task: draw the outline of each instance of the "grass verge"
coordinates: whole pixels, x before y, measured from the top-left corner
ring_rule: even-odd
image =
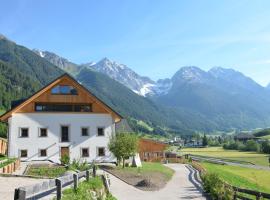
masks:
[[[269,155],[261,153],[253,152],[247,152],[232,150],[225,150],[221,147],[209,147],[207,148],[185,148],[180,151],[181,154],[189,154],[205,156],[221,158],[229,159],[234,160],[244,161],[253,163],[259,165],[265,166],[269,166],[269,162],[268,161]]]
[[[63,167],[58,166],[54,166],[48,167],[50,166],[44,166],[34,167],[30,166],[26,173],[27,175],[36,176],[52,178],[56,178],[64,174],[67,170]]]
[[[204,162],[200,164],[209,172],[215,173],[219,175],[221,179],[230,184],[237,187],[249,189],[258,191],[263,192],[270,193],[269,181],[270,179],[270,171],[266,170],[258,170],[254,169],[235,166],[221,165]]]
[[[87,200],[98,199],[102,199],[102,197],[105,193],[103,183],[100,177],[94,177],[96,178],[91,178],[88,182],[86,181],[79,183],[79,187],[78,188],[76,191],[72,188],[67,189],[63,191],[63,200]],[[110,194],[108,194],[106,198],[106,200],[117,200]],[[95,195],[95,199],[94,197]]]
[[[158,190],[164,187],[169,180],[170,180],[174,173],[174,170],[165,166],[160,163],[157,163],[143,162],[141,167],[140,168],[128,167],[124,168],[118,167],[103,166],[103,168],[112,174],[121,179],[129,184],[134,186],[142,190],[152,191],[157,190]]]
[[[12,163],[17,159],[15,158],[10,158],[5,161],[1,163],[0,164],[0,168],[1,168],[11,163]],[[4,157],[4,159],[5,159],[5,158]]]

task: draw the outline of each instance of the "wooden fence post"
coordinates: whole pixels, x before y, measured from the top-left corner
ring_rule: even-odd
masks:
[[[89,181],[90,177],[90,171],[88,170],[86,170],[86,181]]]
[[[73,174],[74,188],[75,192],[77,190],[78,186],[78,174]]]
[[[96,177],[96,165],[94,165],[93,168],[93,177]]]
[[[57,196],[57,200],[61,200],[62,196],[62,183],[60,179],[55,179],[56,184]]]
[[[261,194],[260,192],[257,196],[256,194],[256,200],[260,200],[261,198]]]
[[[16,196],[18,198],[15,200],[26,200],[26,191],[25,190],[21,188],[17,188],[15,191],[15,193],[14,200]]]

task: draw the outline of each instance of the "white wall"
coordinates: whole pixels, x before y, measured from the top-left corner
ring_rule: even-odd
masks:
[[[22,114],[16,113],[9,120],[9,156],[14,157],[19,157],[19,149],[28,149],[28,158],[22,158],[21,160],[29,161],[32,160],[51,160],[55,162],[59,162],[60,156],[60,148],[63,147],[69,146],[71,159],[77,159],[81,158],[81,148],[89,148],[89,156],[86,160],[90,162],[94,160],[103,161],[114,161],[114,157],[109,151],[107,146],[111,135],[115,132],[115,127],[111,115],[107,114],[91,114],[47,113],[27,113]],[[69,125],[69,136],[70,142],[60,142],[61,134],[61,125]],[[25,128],[29,128],[29,138],[20,138],[19,135],[20,128]],[[97,157],[97,147],[106,147],[106,157]],[[39,137],[39,128],[43,127],[48,129],[48,137]],[[81,127],[89,127],[89,136],[81,136]],[[97,127],[105,127],[105,136],[97,136]],[[41,157],[38,155],[39,149],[47,149],[47,157]]]

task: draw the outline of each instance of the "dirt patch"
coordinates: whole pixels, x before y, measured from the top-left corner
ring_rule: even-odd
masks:
[[[115,168],[110,166],[102,166],[101,168],[131,185],[132,185],[137,188],[146,191],[153,191],[158,190],[162,188],[166,185],[167,181],[166,176],[163,174],[159,172],[140,172],[140,170],[136,171],[138,172],[133,171],[125,170],[119,168]]]

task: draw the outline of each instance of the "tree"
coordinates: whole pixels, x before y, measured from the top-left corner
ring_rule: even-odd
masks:
[[[267,153],[270,154],[270,142],[269,141],[265,141],[263,142],[262,142],[261,146],[261,150],[263,153]]]
[[[202,144],[205,148],[208,144],[208,140],[205,134],[204,133],[203,142],[202,140]]]
[[[110,151],[112,152],[117,159],[119,165],[122,159],[122,166],[124,169],[125,165],[125,160],[129,158],[131,156],[135,156],[136,152],[137,154],[138,144],[138,139],[136,135],[132,133],[123,132],[119,133],[115,133],[117,134],[111,137],[111,138],[108,146]]]
[[[253,140],[248,140],[245,146],[245,150],[248,151],[258,151],[259,150],[259,146],[258,143]]]

